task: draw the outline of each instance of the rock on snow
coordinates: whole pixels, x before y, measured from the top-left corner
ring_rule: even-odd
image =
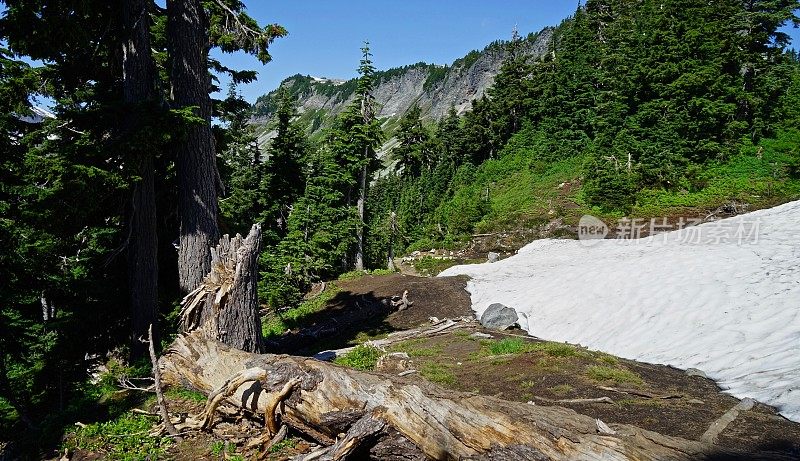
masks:
[[[521,249],[517,255],[492,264],[456,266],[441,273],[440,277],[464,274],[472,277],[467,286],[478,318],[489,304],[499,302],[513,307],[530,322],[523,326],[530,334],[546,339],[577,343],[626,358],[701,370],[729,393],[739,398],[749,397],[774,406],[787,418],[800,422],[800,200],[769,209],[641,239],[580,241],[576,240],[538,240]]]

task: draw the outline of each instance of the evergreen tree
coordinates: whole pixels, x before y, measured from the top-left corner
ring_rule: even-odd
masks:
[[[268,243],[271,239],[274,243],[286,236],[287,230],[287,221],[293,205],[304,192],[305,178],[302,164],[309,152],[309,144],[304,132],[297,122],[293,120],[296,114],[293,97],[284,88],[279,96],[279,107],[277,113],[277,133],[270,146],[268,159],[266,165],[266,174],[264,180],[266,184],[265,191],[266,209],[262,221],[266,223],[268,233],[273,231],[274,237],[266,236]]]
[[[420,118],[421,110],[417,105],[413,105],[402,118],[395,134],[399,144],[392,150],[392,157],[397,163],[396,167],[402,170],[402,175],[406,177],[418,177],[424,169],[430,169],[434,161],[434,155],[431,137],[427,129],[422,123]]]
[[[328,138],[328,142],[340,165],[351,174],[354,181],[345,194],[347,203],[351,204],[355,194],[357,213],[361,222],[356,231],[356,242],[353,260],[353,264],[356,270],[364,270],[363,254],[364,250],[364,213],[369,183],[368,179],[377,166],[375,151],[380,146],[382,135],[380,125],[376,118],[377,106],[373,95],[374,77],[374,68],[372,64],[369,44],[365,43],[362,49],[362,57],[359,69],[359,77],[354,101],[342,112]]]

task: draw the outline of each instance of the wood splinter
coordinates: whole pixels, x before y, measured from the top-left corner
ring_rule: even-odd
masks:
[[[397,296],[393,296],[391,303],[392,307],[397,308],[398,311],[402,311],[412,306],[413,306],[413,301],[408,300],[408,290],[404,290],[402,297]]]

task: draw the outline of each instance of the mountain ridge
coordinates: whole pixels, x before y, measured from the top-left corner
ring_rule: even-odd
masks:
[[[473,50],[448,65],[431,64],[420,62],[376,72],[374,94],[379,105],[378,117],[382,119],[390,144],[392,134],[400,118],[414,104],[420,105],[423,119],[429,122],[441,119],[453,107],[459,115],[470,109],[472,101],[481,97],[492,84],[503,63],[507,41],[497,39],[482,50]],[[276,95],[279,89],[284,88],[290,92],[296,101],[299,120],[312,138],[319,137],[323,129],[330,126],[338,113],[342,111],[354,97],[357,79],[344,80],[333,78],[296,74],[283,80],[277,89],[273,90],[257,99],[250,122],[256,129],[260,145],[266,146],[275,134],[272,124],[277,107]],[[524,48],[534,60],[542,57],[547,51],[553,36],[554,27],[547,27],[538,32],[532,33],[522,39]]]

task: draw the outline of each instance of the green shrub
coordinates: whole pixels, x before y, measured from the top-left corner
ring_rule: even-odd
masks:
[[[125,414],[116,419],[108,422],[90,424],[75,430],[67,439],[65,448],[73,449],[78,448],[103,454],[103,459],[126,461],[141,461],[160,458],[172,443],[170,437],[154,437],[149,434],[158,418],[142,415]]]
[[[382,350],[367,344],[362,345],[358,345],[349,352],[335,359],[334,363],[360,370],[369,371],[374,370],[378,359],[385,353]]]

